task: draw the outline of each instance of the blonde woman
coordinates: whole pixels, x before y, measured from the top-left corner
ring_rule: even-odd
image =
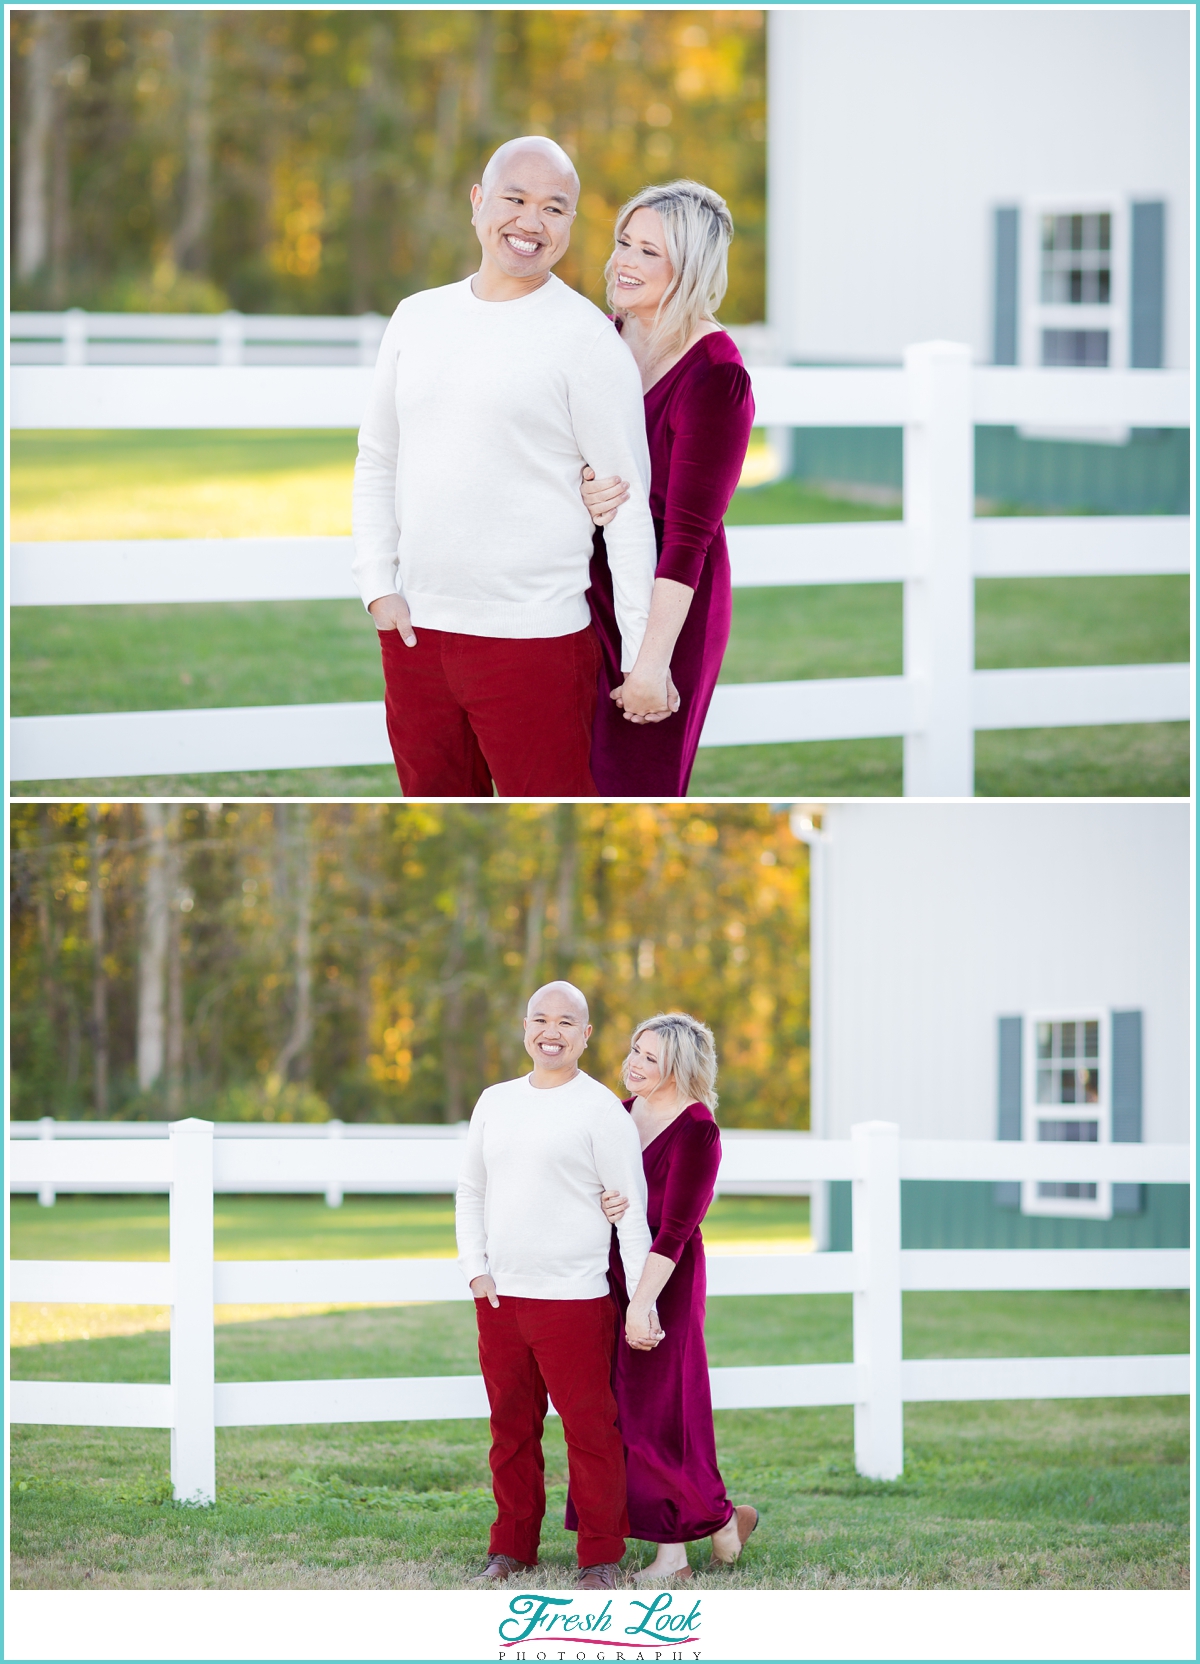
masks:
[[[706,1277],[700,1224],[711,1201],[721,1153],[715,1109],[716,1052],[711,1030],[688,1014],[674,1013],[651,1016],[635,1030],[622,1075],[631,1096],[625,1104],[640,1138],[648,1193],[647,1216],[654,1241],[633,1298],[629,1299],[618,1253],[610,1258],[610,1279],[625,1314],[625,1344],[618,1342],[613,1378],[620,1430],[625,1445],[629,1535],[658,1544],[656,1556],[636,1579],[692,1578],[686,1543],[711,1536],[711,1567],[734,1562],[759,1518],[755,1508],[730,1502],[717,1463],[704,1332]],[[621,1218],[628,1203],[618,1192],[605,1192],[601,1203],[612,1224]],[[573,1528],[570,1500],[566,1526]]]
[[[749,378],[734,343],[714,318],[727,286],[727,251],[734,229],[728,207],[717,193],[692,180],[645,188],[622,208],[616,223],[614,252],[605,269],[609,306],[641,372],[652,472],[650,501],[660,553],[648,625],[636,664],[623,678],[613,588],[601,534],[596,534],[589,597],[603,655],[590,765],[600,795],[680,797],[685,796],[701,732],[727,644],[733,605],[723,517],[740,476],[755,412]],[[597,481],[586,471],[583,495],[596,525],[608,525],[625,499],[625,482],[613,477]]]

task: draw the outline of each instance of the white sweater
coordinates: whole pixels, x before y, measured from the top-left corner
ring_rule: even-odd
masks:
[[[617,1229],[627,1288],[636,1289],[652,1242],[646,1220],[646,1190],[639,1137],[627,1111],[611,1091],[582,1072],[561,1088],[533,1088],[530,1075],[493,1086],[482,1093],[472,1115],[456,1199],[456,1228],[460,1265],[468,1282],[488,1272],[500,1296],[566,1300],[594,1299],[606,1295],[611,1228],[599,1204],[603,1189],[619,1189],[631,1202]]]
[[[656,562],[655,534],[648,504],[650,474],[640,379],[632,355],[603,313],[552,275],[544,286],[516,301],[478,301],[468,280],[413,295],[399,304],[384,333],[359,442],[353,496],[354,573],[365,605],[393,590],[405,595],[415,627],[501,638],[546,638],[574,633],[588,626],[588,569],[594,528],[580,495],[582,466],[630,481],[630,500],[605,532],[626,670],[631,668],[645,630]]]

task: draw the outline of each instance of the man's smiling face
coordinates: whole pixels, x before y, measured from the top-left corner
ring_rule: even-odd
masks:
[[[572,1078],[592,1030],[587,1020],[587,1011],[577,992],[565,984],[556,983],[539,990],[532,998],[524,1025],[525,1048],[533,1060],[537,1076],[561,1077],[564,1081]]]
[[[508,153],[496,168],[494,177],[472,188],[473,221],[486,264],[490,263],[508,279],[528,280],[533,287],[543,281],[568,248],[578,189],[577,182],[550,150],[531,146]]]

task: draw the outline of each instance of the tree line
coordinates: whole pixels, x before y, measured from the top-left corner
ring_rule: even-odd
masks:
[[[544,131],[562,142],[578,163],[584,186],[572,248],[557,270],[566,281],[598,300],[617,207],[640,187],[684,174],[701,179],[727,197],[737,224],[725,321],[755,321],[764,315],[765,155],[765,33],[761,11],[610,10],[131,10],[35,10],[12,13],[13,303],[20,310],[79,306],[106,310],[390,313],[405,294],[463,277],[477,259],[466,196],[493,147],[522,131]]]
[[[519,1025],[527,997],[541,981],[565,976],[586,990],[595,1027],[586,1067],[614,1087],[633,1024],[660,1009],[688,1009],[714,1027],[720,1054],[721,1117],[728,1125],[800,1127],[809,1116],[807,852],[769,805],[330,805],[184,804],[14,804],[11,813],[11,1113],[14,1118],[174,1118],[187,1114],[246,1120],[462,1121],[485,1085],[527,1069]]]

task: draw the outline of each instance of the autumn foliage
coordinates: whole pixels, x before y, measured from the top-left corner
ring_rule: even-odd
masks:
[[[564,279],[598,301],[616,209],[641,186],[685,174],[726,195],[737,225],[725,322],[763,318],[765,199],[765,33],[761,11],[615,10],[297,10],[281,8],[188,11],[147,8],[13,12],[13,173],[17,229],[15,305],[34,309],[72,304],[112,310],[385,313],[415,290],[459,279],[477,263],[466,195],[494,146],[520,132],[543,131],[562,142],[578,162],[584,188],[572,248],[558,270]]]
[[[460,1121],[484,1085],[527,1068],[518,1020],[539,981],[566,975],[587,991],[595,1027],[586,1067],[614,1087],[633,1024],[660,1009],[687,1008],[714,1027],[720,1054],[720,1118],[729,1125],[805,1127],[808,1113],[807,854],[782,814],[766,805],[280,805],[187,803],[171,807],[18,804],[13,806],[12,990],[13,1115],[202,1115],[239,1118]],[[139,1044],[145,1064],[148,1016],[161,1024],[156,1079],[138,1088]],[[155,949],[155,894],[164,899],[159,948]]]

